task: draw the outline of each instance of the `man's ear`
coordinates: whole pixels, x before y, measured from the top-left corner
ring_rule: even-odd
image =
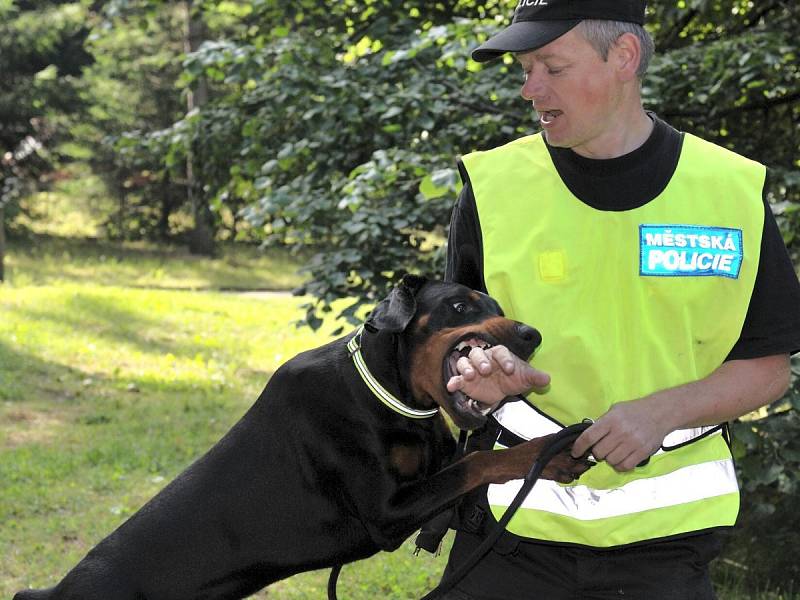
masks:
[[[426,282],[426,278],[414,275],[405,275],[385,299],[380,302],[370,314],[365,323],[365,327],[370,331],[375,332],[381,330],[396,333],[403,332],[412,319],[417,309],[416,295]]]
[[[623,81],[629,81],[637,78],[637,72],[642,56],[641,44],[638,38],[632,33],[623,33],[616,41],[609,51],[614,61],[618,76]]]

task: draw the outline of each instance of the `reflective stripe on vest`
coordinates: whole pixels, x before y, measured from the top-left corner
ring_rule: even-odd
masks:
[[[626,211],[598,211],[576,199],[557,174],[541,135],[530,136],[496,149],[462,157],[476,200],[483,241],[484,275],[488,290],[509,316],[539,328],[544,341],[531,363],[552,376],[550,388],[529,398],[542,415],[522,402],[505,404],[495,417],[508,430],[526,439],[554,431],[561,425],[599,417],[615,404],[706,377],[723,362],[741,333],[757,271],[764,211],[761,197],[765,167],[686,133],[675,173],[663,193],[644,206]],[[672,432],[646,466],[619,474],[602,462],[570,486],[540,482],[508,527],[512,533],[536,539],[607,547],[733,524],[738,512],[738,493],[729,447],[716,427]],[[520,482],[490,487],[489,498],[495,516],[502,513]]]
[[[682,468],[668,474],[629,482],[619,487],[610,489],[597,489],[582,485],[564,487],[551,480],[540,480],[524,501],[521,507],[557,514],[584,521],[599,520],[692,502],[726,494],[734,494],[738,491],[733,464],[730,460],[723,459]],[[490,504],[509,506],[522,484],[522,480],[517,480],[510,486],[493,486],[489,496]]]
[[[518,437],[527,440],[558,432],[564,426],[530,404],[523,402],[512,402],[504,405],[497,411],[495,418],[509,431]],[[721,427],[718,425],[676,430],[666,436],[656,454],[676,448],[699,438],[712,434],[717,435],[721,434]]]

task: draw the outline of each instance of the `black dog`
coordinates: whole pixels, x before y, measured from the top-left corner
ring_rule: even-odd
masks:
[[[528,358],[541,340],[536,329],[504,318],[496,301],[464,287],[407,276],[371,314],[361,331],[295,357],[277,370],[261,395],[244,417],[209,451],[90,552],[57,586],[48,590],[19,592],[14,600],[185,600],[242,598],[278,580],[300,572],[363,559],[381,550],[394,550],[419,527],[476,486],[523,477],[545,443],[543,437],[503,451],[475,452],[445,467],[456,445],[438,408],[444,409],[459,428],[472,429],[484,423],[491,408],[459,394],[449,394],[445,387],[457,358],[473,345],[505,345],[520,357]],[[588,468],[565,452],[552,461],[543,476],[568,483]]]

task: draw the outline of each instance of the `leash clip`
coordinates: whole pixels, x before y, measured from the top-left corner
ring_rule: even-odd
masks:
[[[361,350],[361,338],[363,331],[363,327],[360,327],[348,343],[347,348],[349,357],[352,359],[355,354]]]
[[[591,454],[591,448],[585,459],[586,460],[594,464],[598,464],[599,461]],[[590,425],[596,422],[592,419],[587,417],[582,419],[581,423],[585,423]]]
[[[432,552],[434,559],[440,556],[442,552],[443,543],[441,541],[433,553]],[[413,552],[413,557],[418,557],[420,553],[423,548],[420,546],[416,546]]]

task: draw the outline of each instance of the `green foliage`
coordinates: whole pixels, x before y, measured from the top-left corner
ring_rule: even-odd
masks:
[[[470,49],[509,21],[511,2],[463,0],[449,5],[403,0],[349,0],[333,3],[204,0],[191,3],[193,14],[205,24],[207,42],[196,52],[184,55],[186,4],[151,0],[113,0],[85,22],[92,27],[86,47],[95,61],[85,72],[78,89],[87,109],[80,122],[71,124],[77,156],[91,148],[93,163],[120,200],[120,212],[109,220],[109,230],[121,237],[170,237],[185,229],[186,163],[190,155],[200,181],[197,188],[212,209],[217,235],[307,247],[319,255],[310,267],[316,301],[309,311],[309,322],[336,297],[376,298],[404,271],[437,272],[448,203],[454,200],[457,186],[448,181],[445,191],[430,192],[433,173],[453,174],[457,155],[500,144],[533,130],[529,107],[517,95],[516,67],[511,60],[481,66],[468,59]],[[786,240],[795,256],[799,251],[797,135],[800,119],[796,37],[791,25],[800,17],[798,5],[769,0],[756,4],[735,0],[685,0],[651,6],[649,21],[659,52],[643,85],[646,103],[675,125],[769,164],[771,196]],[[4,9],[26,33],[25,44],[8,44],[15,64],[26,64],[22,49],[35,48],[43,57],[31,70],[38,90],[59,89],[63,100],[71,98],[46,58],[65,48],[57,32],[72,31],[87,3],[49,3],[59,9],[45,19],[10,2]],[[381,223],[373,214],[379,204],[410,223],[381,227],[364,246],[363,223]],[[210,102],[187,115],[182,94],[202,80],[209,85]],[[408,250],[390,257],[403,262],[386,270],[377,248],[397,246]],[[374,167],[392,160],[400,178]],[[28,95],[19,104],[30,107],[45,100]]]
[[[800,354],[792,360],[792,386],[783,399],[733,425],[733,450],[740,478],[743,484],[743,500],[739,525],[726,549],[726,555],[733,559],[734,564],[750,564],[744,584],[750,583],[749,589],[753,589],[754,582],[770,581],[784,589],[796,588],[800,578],[800,569],[792,553],[779,550],[793,550],[796,546],[796,535],[800,522],[796,508],[800,492],[800,442],[796,433],[800,427]],[[770,560],[762,561],[763,556],[770,556]]]
[[[73,112],[80,104],[77,94],[76,82],[82,68],[91,60],[82,45],[87,35],[88,2],[67,2],[54,0],[34,3],[8,2],[0,3],[0,99],[0,207],[8,205],[11,216],[16,210],[16,204],[20,197],[58,157],[50,148],[69,136],[61,127],[65,114]]]
[[[469,50],[508,21],[508,7],[497,3],[462,2],[450,7],[413,2],[352,1],[328,5],[300,4],[289,10],[271,2],[253,2],[251,12],[241,14],[237,35],[206,44],[185,61],[184,79],[188,84],[201,76],[212,82],[214,98],[209,108],[174,125],[167,160],[180,148],[203,141],[202,160],[206,186],[217,207],[226,206],[245,217],[266,242],[313,248],[317,255],[309,268],[312,280],[307,288],[316,299],[306,319],[312,327],[333,298],[354,296],[363,300],[375,299],[406,271],[441,273],[436,251],[441,249],[448,205],[455,199],[455,158],[461,153],[500,144],[532,130],[528,105],[517,97],[516,67],[507,60],[481,66],[469,60]],[[787,241],[797,253],[798,206],[796,148],[790,140],[797,135],[799,90],[793,33],[787,23],[795,22],[799,8],[778,3],[699,2],[661,4],[651,10],[650,21],[660,52],[643,87],[646,103],[677,126],[767,163],[771,169],[771,194]],[[433,174],[446,172],[447,184],[433,191]],[[210,16],[219,6],[209,1],[203,5]]]
[[[111,5],[102,16],[98,15],[87,48],[95,59],[93,65],[85,71],[81,83],[81,94],[88,106],[80,121],[72,129],[80,147],[91,149],[91,166],[106,182],[108,190],[118,201],[118,211],[109,215],[105,225],[109,236],[124,239],[167,239],[181,224],[170,220],[184,205],[186,198],[184,168],[170,170],[164,136],[155,136],[152,144],[140,144],[141,137],[170,129],[185,113],[185,102],[176,83],[181,71],[180,57],[183,53],[183,16],[178,5],[169,6],[158,12],[147,12],[139,2],[126,13],[116,16]]]
[[[798,45],[795,24],[800,16],[800,7],[796,3],[774,2],[716,2],[696,0],[679,9],[673,4],[659,4],[650,22],[655,23],[657,47],[660,52],[645,81],[644,94],[646,102],[676,126],[766,164],[770,169],[770,199],[795,263],[800,262],[800,163],[797,152],[800,129],[800,70],[797,65]]]
[[[242,42],[208,43],[186,60],[186,78],[202,75],[220,82],[215,108],[200,119],[184,120],[185,127],[202,126],[204,146],[203,156],[215,163],[221,154],[238,156],[228,172],[213,170],[214,178],[206,179],[219,202],[230,203],[238,199],[244,206],[241,214],[264,234],[266,242],[313,248],[315,256],[308,268],[313,280],[306,289],[318,300],[309,309],[307,322],[313,326],[318,322],[317,309],[326,310],[333,298],[356,297],[359,302],[372,302],[406,271],[441,272],[441,246],[457,184],[454,158],[462,142],[478,148],[483,142],[476,134],[511,135],[525,128],[502,123],[502,112],[485,102],[490,114],[480,114],[481,100],[466,99],[457,78],[470,75],[466,53],[475,36],[468,21],[434,27],[433,20],[415,19],[400,8],[391,35],[382,17],[354,32],[345,19],[328,25],[329,36],[317,36],[301,25],[272,28],[270,37],[257,36]],[[382,51],[391,38],[400,40],[397,49]],[[492,79],[479,85],[493,87]],[[219,140],[214,131],[226,132]]]

